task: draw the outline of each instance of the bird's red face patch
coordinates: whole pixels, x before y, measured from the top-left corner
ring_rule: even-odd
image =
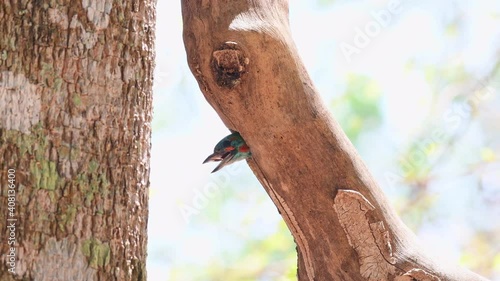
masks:
[[[225,147],[224,150],[227,151],[231,151],[235,149],[233,146],[227,146],[229,147]]]
[[[239,149],[239,151],[245,153],[249,151],[249,147],[246,145],[242,145]]]

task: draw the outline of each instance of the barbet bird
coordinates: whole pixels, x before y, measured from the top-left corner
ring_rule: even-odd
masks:
[[[203,164],[211,161],[218,162],[220,161],[219,165],[211,172],[213,173],[228,165],[251,156],[250,150],[241,136],[238,132],[235,132],[225,137],[216,145],[214,149],[214,153],[209,156],[204,160]]]

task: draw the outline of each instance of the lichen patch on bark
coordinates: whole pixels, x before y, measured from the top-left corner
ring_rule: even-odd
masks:
[[[86,281],[97,280],[96,270],[89,266],[87,259],[78,245],[66,238],[57,241],[55,238],[49,238],[44,247],[38,254],[34,262],[32,273],[35,281],[58,281],[77,280]]]
[[[96,239],[88,239],[83,242],[82,247],[82,251],[85,256],[89,259],[89,265],[94,268],[103,267],[109,264],[110,260],[110,250],[109,243],[104,243]]]
[[[107,28],[109,23],[109,16],[112,8],[113,0],[82,0],[82,6],[87,12],[87,16],[88,20],[92,22],[96,28],[98,30]]]
[[[19,131],[26,134],[30,134],[30,129],[40,121],[41,111],[41,98],[40,89],[35,85],[31,83],[21,74],[15,74],[9,71],[0,72],[0,128]]]
[[[87,31],[82,24],[78,19],[77,15],[74,15],[70,23],[70,28],[75,29],[77,28],[81,30],[81,34],[79,35],[81,43],[85,45],[86,49],[92,49],[95,45],[97,42],[98,36],[97,32]]]
[[[60,26],[61,28],[66,29],[68,28],[69,22],[67,14],[56,8],[49,8],[48,12],[49,16],[49,20],[53,23],[54,23]]]

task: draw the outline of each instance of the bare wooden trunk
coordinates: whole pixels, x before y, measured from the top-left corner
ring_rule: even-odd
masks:
[[[150,143],[152,107],[152,81],[154,61],[154,0],[113,1],[109,0],[58,1],[2,0],[0,4],[0,186],[0,280],[146,280],[145,263],[146,256]]]
[[[218,113],[227,127],[240,133],[250,146],[253,156],[249,164],[280,212],[294,237],[298,247],[298,280],[486,280],[476,274],[429,258],[421,249],[410,232],[396,215],[348,139],[321,101],[298,55],[290,34],[287,1],[255,0],[211,1],[183,0],[184,38],[189,65],[205,97]]]

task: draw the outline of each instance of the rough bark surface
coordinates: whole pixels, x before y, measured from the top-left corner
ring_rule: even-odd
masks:
[[[321,101],[298,55],[290,34],[288,19],[288,2],[281,0],[254,0],[214,1],[183,0],[184,39],[190,67],[205,97],[218,113],[228,128],[240,132],[251,148],[253,156],[248,162],[280,212],[294,237],[298,247],[298,280],[486,280],[466,270],[444,264],[439,260],[428,257],[388,204],[382,192],[343,132]]]
[[[111,0],[1,0],[0,5],[0,186],[0,280],[51,280],[146,280],[145,263],[146,256],[150,143],[152,107],[152,81],[154,61],[154,0],[115,1]],[[9,244],[14,234],[15,244]],[[15,254],[13,261],[10,256],[12,250]],[[7,228],[13,222],[15,228]]]

